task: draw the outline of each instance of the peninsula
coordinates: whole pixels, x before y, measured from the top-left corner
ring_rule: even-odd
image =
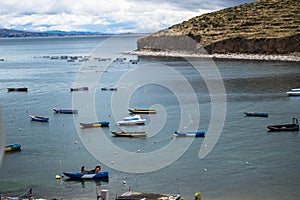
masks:
[[[299,57],[300,53],[300,0],[257,0],[257,1],[213,12],[192,18],[189,20],[160,31],[141,38],[137,41],[137,51],[152,52],[182,52],[196,54],[230,54],[279,55]]]

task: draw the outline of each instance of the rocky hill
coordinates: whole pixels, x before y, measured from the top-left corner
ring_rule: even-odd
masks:
[[[300,0],[259,0],[255,2],[225,9],[198,16],[166,29],[139,39],[137,45],[139,50],[156,50],[199,52],[218,53],[233,53],[268,54],[299,54],[300,50]]]

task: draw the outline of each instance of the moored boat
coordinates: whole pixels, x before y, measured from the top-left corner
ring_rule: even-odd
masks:
[[[21,144],[17,143],[13,143],[15,144],[9,144],[5,146],[5,152],[18,151],[22,150],[21,149]]]
[[[156,110],[154,109],[136,109],[128,108],[128,111],[132,113],[141,114],[152,114],[156,113]]]
[[[71,93],[73,91],[88,91],[88,87],[79,87],[77,88],[70,88]]]
[[[109,122],[105,121],[100,121],[96,122],[91,122],[83,123],[85,122],[80,122],[80,125],[85,128],[101,127],[107,127],[109,126]]]
[[[300,88],[295,88],[297,89],[292,89],[286,93],[290,96],[300,96]]]
[[[185,137],[205,137],[206,132],[204,131],[187,132],[176,131],[175,130],[174,136]]]
[[[244,112],[245,116],[254,117],[268,117],[269,116],[268,112]]]
[[[79,180],[86,179],[108,179],[109,175],[109,172],[107,171],[101,171],[97,173],[87,171],[83,173],[77,172],[63,172],[64,175],[70,178],[75,179],[81,179]]]
[[[116,136],[125,137],[146,137],[147,135],[147,133],[142,131],[138,132],[139,131],[134,132],[136,131],[117,131],[113,132],[114,131],[110,132]]]
[[[47,122],[49,121],[49,117],[45,116],[31,115],[28,116],[32,119],[32,121]]]
[[[117,88],[114,87],[110,88],[102,87],[101,90],[104,91],[117,91]]]
[[[122,120],[117,122],[118,125],[141,125],[145,124],[146,120],[147,119],[142,119],[140,115],[135,115],[133,116],[126,117]]]
[[[7,88],[8,90],[8,92],[14,92],[12,91],[23,92],[28,92],[28,88],[26,87],[23,87],[19,88]]]
[[[60,108],[54,108],[52,109],[56,112],[54,113],[70,114],[78,114],[78,110],[74,109],[70,109]]]
[[[292,121],[292,123],[290,124],[274,125],[267,126],[267,128],[268,128],[270,132],[279,131],[299,131],[299,124],[297,118],[293,118]]]

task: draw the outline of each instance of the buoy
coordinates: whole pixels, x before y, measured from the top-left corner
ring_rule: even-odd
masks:
[[[77,141],[74,141],[74,144],[77,144]]]
[[[140,150],[138,148],[137,153],[140,153]]]
[[[201,200],[201,196],[200,192],[197,192],[194,194],[195,200]]]
[[[57,179],[61,179],[61,176],[60,175],[56,175],[55,178]]]
[[[114,161],[111,161],[111,164],[114,164]]]
[[[208,170],[205,168],[202,170],[206,172]]]

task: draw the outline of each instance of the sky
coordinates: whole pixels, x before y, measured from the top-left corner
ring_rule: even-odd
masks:
[[[27,31],[51,31],[55,30],[68,31],[84,31],[108,33],[146,33],[155,32],[169,27],[199,15],[229,7],[240,5],[246,3],[253,2],[256,0],[0,0],[0,28],[13,29]]]

